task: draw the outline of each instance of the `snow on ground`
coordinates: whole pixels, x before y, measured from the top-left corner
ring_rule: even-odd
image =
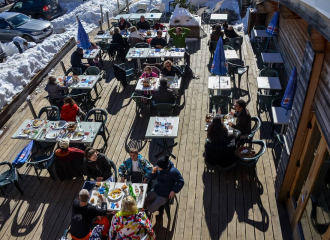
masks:
[[[71,37],[77,37],[77,28],[76,15],[79,17],[87,32],[89,32],[96,28],[100,19],[100,4],[103,4],[103,13],[109,12],[109,18],[118,11],[117,1],[109,0],[92,0],[82,4],[80,3],[65,3],[61,5],[68,10],[66,14],[52,21],[55,31],[59,34],[53,34],[44,41],[35,47],[28,50],[21,54],[15,54],[7,58],[7,59],[4,63],[0,63],[0,109],[6,104],[10,102],[15,95],[22,91],[25,85],[29,83],[31,78],[40,70],[45,67],[52,58],[65,44]],[[121,5],[125,3],[125,0],[120,0]]]
[[[40,70],[45,67],[52,58],[65,44],[71,37],[76,37],[77,33],[77,28],[76,15],[79,17],[86,31],[89,32],[96,28],[100,19],[100,4],[103,4],[103,13],[109,12],[109,17],[112,17],[118,10],[117,1],[113,0],[92,0],[82,3],[77,2],[67,3],[61,3],[62,7],[67,10],[66,14],[52,21],[55,31],[56,32],[34,48],[28,50],[21,54],[15,54],[7,58],[6,62],[0,64],[0,109],[6,104],[10,102],[15,95],[22,91],[25,85],[29,83],[31,78]],[[138,4],[147,4],[151,10],[155,5],[155,4],[164,3],[168,12],[169,0],[141,0],[138,2],[134,2],[130,7],[130,11],[134,12],[136,9]],[[239,9],[237,0],[225,0],[221,8],[226,8],[231,9],[239,13]],[[207,6],[213,8],[219,0],[207,1]],[[121,6],[125,5],[127,0],[119,0]]]

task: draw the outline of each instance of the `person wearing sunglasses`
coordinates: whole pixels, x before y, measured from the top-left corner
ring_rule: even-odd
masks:
[[[124,19],[122,16],[119,21],[118,28],[119,26],[120,30],[126,30],[130,28],[131,24]]]
[[[157,36],[156,37],[152,39],[150,43],[151,47],[161,49],[168,45],[165,39],[163,38],[162,37],[162,32],[163,34],[162,30],[158,30],[157,32]]]
[[[181,73],[174,65],[173,67],[173,63],[169,60],[168,60],[164,62],[164,66],[161,72],[163,76],[169,76],[176,77],[174,76],[181,77]]]

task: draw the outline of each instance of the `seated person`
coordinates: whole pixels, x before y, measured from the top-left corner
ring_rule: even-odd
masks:
[[[221,27],[218,23],[215,27],[215,29],[216,30],[212,31],[210,39],[212,41],[218,41],[220,37],[223,38],[224,34],[221,30]]]
[[[187,28],[181,27],[172,27],[168,32],[168,33],[173,40],[173,46],[175,46],[177,48],[186,48],[186,45],[185,40],[190,32],[191,30]],[[184,57],[184,58],[188,66],[190,66],[190,54],[186,51],[185,50]]]
[[[152,72],[152,68],[150,66],[146,66],[144,69],[144,73],[139,77],[141,78],[157,77],[155,78],[159,77],[157,76],[159,75],[154,72]]]
[[[114,181],[113,177],[112,179],[111,165],[107,158],[104,154],[98,152],[94,149],[90,147],[87,147],[85,151],[84,170],[84,174],[89,178],[91,178],[97,181]]]
[[[92,233],[92,229],[93,219],[97,218],[97,221],[93,222],[96,224],[100,224],[100,222],[104,223],[104,230],[109,230],[109,222],[106,216],[107,209],[107,202],[105,197],[101,194],[97,197],[102,201],[101,208],[96,207],[92,204],[88,203],[90,198],[88,190],[82,189],[79,193],[79,198],[74,200],[72,207],[72,214],[70,232],[73,240],[88,239]],[[105,236],[108,231],[102,231],[102,235]]]
[[[158,22],[160,21],[158,20],[154,20],[154,24],[152,28],[156,30],[163,30],[163,28],[164,26]]]
[[[120,27],[116,27],[115,29],[114,27],[114,32],[112,36],[112,40],[111,43],[124,43],[123,36],[122,38],[121,32],[119,28]]]
[[[207,130],[207,141],[205,145],[205,154],[204,152],[205,161],[210,164],[217,165],[221,167],[227,167],[236,162],[236,157],[235,153],[236,149],[236,140],[233,135],[228,138],[228,130],[226,126],[222,122],[220,116],[216,116],[208,127]]]
[[[82,63],[83,55],[83,48],[79,47],[77,47],[76,51],[73,52],[71,56],[71,63],[72,67],[82,68],[82,72],[86,72],[84,71],[91,65]]]
[[[244,100],[240,99],[236,101],[235,108],[235,113],[232,112],[229,114],[235,117],[236,117],[236,124],[230,123],[228,125],[235,129],[239,130],[241,133],[242,134],[249,134],[251,131],[251,116],[249,112],[246,108],[246,103]]]
[[[137,30],[135,26],[134,26],[130,28],[130,32],[131,32],[128,38],[128,41],[130,45],[130,47],[134,48],[136,44],[141,42],[145,39]]]
[[[67,86],[63,86],[59,85],[56,81],[56,77],[52,75],[48,79],[48,83],[46,84],[45,91],[49,92],[48,93],[49,99],[60,99],[64,97],[65,95],[64,91],[67,90],[68,90],[68,88]]]
[[[181,77],[181,73],[177,68],[173,66],[173,63],[169,60],[168,60],[164,62],[164,66],[161,72],[163,76],[171,76],[175,77],[176,76]]]
[[[155,103],[167,103],[171,104],[175,103],[177,97],[173,90],[168,87],[167,86],[167,81],[163,79],[160,80],[160,85],[157,92],[156,90],[154,93],[152,99],[155,100]]]
[[[151,40],[150,44],[151,46],[152,47],[160,49],[165,48],[163,47],[168,46],[168,44],[164,38],[162,38],[162,30],[158,30],[157,32],[157,36]]]
[[[69,138],[62,138],[59,143],[59,147],[60,148],[55,151],[55,167],[57,176],[59,177],[62,182],[66,179],[71,179],[75,177],[80,176],[82,175],[83,169],[84,151],[74,147],[69,147],[70,142]]]
[[[121,210],[113,217],[109,234],[109,239],[137,239],[135,240],[141,239],[145,239],[152,240],[156,239],[155,233],[152,228],[152,225],[146,214],[143,210],[141,211],[137,208],[137,204],[132,196],[128,196],[123,198],[121,206]],[[147,238],[143,237],[147,236]]]
[[[184,180],[180,172],[175,168],[173,163],[170,161],[168,156],[165,156],[157,160],[157,164],[149,175],[149,179],[152,180],[157,179],[157,182],[153,190],[148,193],[145,201],[145,205],[148,209],[149,212],[153,213],[156,211],[168,201],[173,198],[181,190],[184,185]]]
[[[140,21],[136,24],[138,25],[136,26],[138,30],[148,30],[150,29],[150,25],[148,21],[146,21],[144,16],[143,15],[140,17]]]
[[[229,28],[228,29],[224,29],[224,32],[227,38],[235,38],[239,36],[235,31],[231,25],[227,27]]]
[[[133,183],[143,183],[141,182],[147,183],[149,173],[151,173],[152,167],[149,161],[145,159],[139,154],[138,155],[138,150],[135,148],[130,148],[129,151],[130,158],[126,159],[119,167],[118,173],[121,178],[120,181],[123,182],[127,179],[131,181]]]
[[[224,29],[228,29],[228,24],[225,20],[222,25]]]
[[[126,30],[130,28],[131,24],[122,17],[121,16],[119,22],[118,26],[120,30]]]
[[[63,120],[70,122],[75,122],[77,116],[80,117],[81,120],[84,119],[85,115],[85,113],[81,110],[73,99],[69,97],[67,97],[63,100],[64,102],[64,104],[61,110],[61,113],[60,118]]]

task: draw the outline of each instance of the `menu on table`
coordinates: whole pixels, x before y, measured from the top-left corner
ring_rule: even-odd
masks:
[[[173,128],[174,118],[170,117],[157,117],[155,123],[154,128],[152,134],[155,135],[171,135],[173,130]]]
[[[220,81],[219,78],[212,78],[212,81],[211,86],[216,89],[226,88],[230,85],[229,80],[228,80],[224,78],[220,78]]]

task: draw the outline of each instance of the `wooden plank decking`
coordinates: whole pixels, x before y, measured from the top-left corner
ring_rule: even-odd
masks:
[[[208,105],[209,99],[207,87],[207,79],[209,74],[210,56],[207,44],[208,38],[203,38],[200,43],[191,43],[189,50],[195,52],[191,56],[191,67],[200,78],[186,82],[184,94],[181,98],[179,133],[177,140],[178,144],[173,150],[173,154],[178,158],[172,160],[185,179],[185,186],[178,195],[178,202],[171,206],[171,212],[172,220],[169,224],[166,215],[159,217],[157,212],[151,217],[158,239],[283,239],[280,222],[278,209],[274,193],[275,165],[270,147],[258,162],[256,169],[239,166],[235,169],[226,173],[206,169],[203,160],[204,143],[206,138],[205,125],[205,115],[208,111]],[[23,175],[23,179],[20,183],[25,192],[25,196],[20,196],[17,190],[7,189],[8,198],[0,197],[0,239],[58,239],[70,223],[72,201],[76,198],[83,182],[78,179],[62,182],[58,180],[54,182],[45,170],[42,174],[42,183],[38,181],[33,170],[23,167],[20,171]],[[109,146],[105,154],[118,165],[129,156],[125,148],[132,139],[144,146],[140,153],[154,164],[156,160],[154,156],[159,150],[155,140],[145,142],[144,137],[149,118],[146,112],[138,116],[135,111],[135,103],[129,99],[135,87],[132,83],[124,90],[113,76],[110,63],[106,61],[102,84],[103,88],[101,97],[96,103],[96,107],[105,109],[109,113],[107,124],[110,135],[108,140]],[[28,142],[23,140],[14,140],[9,138],[24,119],[33,118],[27,106],[23,106],[13,115],[6,125],[7,129],[0,139],[0,161],[11,161]],[[245,64],[250,66],[248,82],[243,76],[243,89],[248,89],[251,94],[243,98],[249,102],[248,107],[252,115],[256,116],[256,87],[257,68],[252,50],[247,38],[243,44],[243,57]],[[46,94],[43,90],[45,83],[40,86],[41,93],[31,96],[36,112],[49,103],[43,98]],[[269,143],[270,131],[266,124],[255,134],[255,139],[263,139]],[[93,146],[98,147],[103,147],[103,140],[99,137]],[[54,71],[55,75],[62,74],[62,69],[58,66]],[[69,67],[70,52],[64,59],[65,64]],[[262,121],[265,121],[265,116],[261,115]]]

